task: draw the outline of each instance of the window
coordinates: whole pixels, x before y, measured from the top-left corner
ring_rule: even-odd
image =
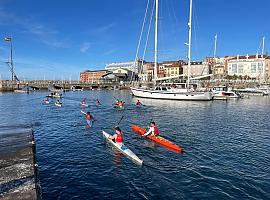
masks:
[[[256,73],[256,63],[251,63],[251,73]]]
[[[263,63],[262,62],[258,62],[258,72],[261,73],[263,72]]]
[[[237,72],[237,64],[232,64],[232,69],[231,70],[233,74],[236,74]]]
[[[244,72],[244,68],[243,64],[239,64],[238,67],[238,73],[243,73]]]

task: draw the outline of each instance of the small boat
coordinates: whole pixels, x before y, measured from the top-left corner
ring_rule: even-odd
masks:
[[[236,98],[242,98],[242,94],[241,96],[238,92],[233,91],[226,86],[217,86],[212,88],[214,98],[213,96],[214,101],[215,100],[225,100],[233,98],[235,99]]]
[[[251,95],[266,96],[270,94],[265,90],[264,90],[257,88],[246,88],[244,89],[235,89],[232,91],[238,92],[242,94]]]
[[[49,104],[50,102],[46,100],[45,101],[44,99],[43,104]]]
[[[89,105],[85,103],[81,103],[83,102],[80,103],[82,107],[88,107]]]
[[[121,110],[125,109],[124,108],[124,106],[122,106],[114,105],[114,108]]]
[[[55,92],[53,92],[49,94],[45,97],[56,98],[62,98],[62,94]]]
[[[103,135],[107,140],[109,142],[114,146],[122,153],[132,160],[133,161],[141,165],[142,165],[143,161],[144,160],[139,159],[128,147],[123,144],[125,143],[116,143],[114,142],[110,139],[108,139],[112,136],[104,131],[102,131]]]
[[[62,107],[62,103],[59,103],[55,102],[55,105],[59,107]]]
[[[184,151],[185,150],[181,147],[160,136],[156,136],[146,135],[148,136],[144,136],[147,138],[161,145],[162,145],[170,150],[171,150],[177,153],[183,153]],[[145,129],[140,127],[136,125],[132,125],[131,127],[133,131],[142,136],[142,135],[146,133],[146,131]]]

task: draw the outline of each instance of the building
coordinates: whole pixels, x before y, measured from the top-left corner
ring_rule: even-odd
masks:
[[[131,71],[126,69],[122,69],[120,68],[118,69],[112,70],[108,73],[102,76],[103,79],[107,81],[105,82],[115,82],[126,81],[130,81],[130,80],[135,78],[136,77],[132,77],[136,75]]]
[[[146,81],[148,82],[153,80],[154,75],[154,71],[155,63],[153,62],[144,62],[143,64],[143,68],[141,69],[143,69],[141,74],[139,74],[140,78],[142,81]],[[167,64],[163,63],[157,63],[158,67],[157,72],[157,78],[161,78],[165,77],[165,65]]]
[[[225,65],[225,57],[220,58],[216,57],[217,58],[211,57],[207,57],[206,60],[206,62],[209,67],[209,74],[213,74],[215,78],[223,78],[227,75],[227,71]]]
[[[115,62],[107,64],[106,65],[105,69],[110,71],[113,70],[121,68],[122,69],[126,69],[131,71],[135,73],[139,73],[142,69],[142,66],[143,60],[139,60],[141,59],[138,60],[134,62],[135,61],[121,62]]]
[[[193,77],[207,75],[211,74],[208,72],[210,72],[210,68],[206,62],[191,62],[190,71],[190,76]],[[186,62],[183,66],[183,73],[186,77],[188,74],[188,65]]]
[[[80,80],[81,82],[90,83],[99,83],[102,79],[103,76],[109,73],[109,71],[107,70],[87,70],[85,71],[80,73]]]
[[[255,78],[258,80],[268,80],[269,78],[270,57],[265,55],[264,56],[254,55],[248,56],[250,55],[243,56],[239,56],[239,55],[232,58],[227,61],[228,75],[233,76],[233,75],[246,77]]]
[[[169,77],[176,76],[183,74],[183,70],[182,66],[184,62],[182,61],[165,61],[167,62],[163,62],[159,64],[160,68],[164,69],[165,77]]]

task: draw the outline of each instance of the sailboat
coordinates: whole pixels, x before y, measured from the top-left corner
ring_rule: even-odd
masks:
[[[180,100],[190,100],[195,101],[193,100],[202,101],[208,101],[213,99],[213,95],[212,92],[201,92],[193,91],[195,90],[189,86],[191,86],[190,81],[190,69],[191,61],[190,63],[191,49],[191,36],[192,15],[192,0],[190,0],[190,6],[189,21],[188,25],[189,29],[189,40],[188,44],[186,44],[188,47],[188,78],[185,89],[178,89],[165,86],[157,86],[153,88],[140,88],[131,87],[131,91],[134,96],[147,98],[158,99]],[[154,78],[154,82],[156,85],[157,77],[157,50],[158,28],[158,0],[156,0],[155,3],[155,12],[156,10],[155,17],[155,55]]]

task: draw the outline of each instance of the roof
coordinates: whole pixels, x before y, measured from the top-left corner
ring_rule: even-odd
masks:
[[[231,60],[238,59],[236,58],[241,59],[247,59],[247,56],[249,60],[250,59],[263,58],[270,59],[270,56],[266,55],[261,56],[263,55],[246,55],[244,56],[240,55],[242,56],[238,55],[240,56],[235,56],[230,58]]]
[[[83,72],[80,73],[94,72],[107,72],[109,71],[104,69],[102,70],[86,70]]]

